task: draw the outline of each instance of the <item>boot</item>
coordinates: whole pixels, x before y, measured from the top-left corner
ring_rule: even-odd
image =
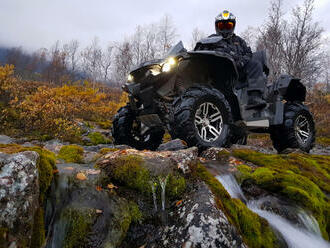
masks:
[[[267,103],[266,102],[262,97],[262,92],[258,90],[253,90],[248,93],[249,98],[248,101],[248,105],[246,106],[246,110],[253,109],[257,109],[266,107]]]

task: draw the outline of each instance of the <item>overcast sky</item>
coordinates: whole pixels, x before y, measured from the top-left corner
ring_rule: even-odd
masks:
[[[119,41],[133,33],[136,26],[156,22],[165,14],[171,15],[179,33],[179,38],[188,43],[192,31],[196,26],[207,34],[214,33],[214,17],[224,9],[228,9],[238,17],[237,33],[242,32],[248,25],[258,27],[266,18],[270,0],[174,0],[159,1],[149,0],[72,0],[0,0],[0,45],[13,46],[22,46],[29,50],[33,50],[43,47],[50,47],[57,40],[64,43],[77,38],[83,46],[89,44],[94,37],[98,37],[103,45],[111,41]],[[320,22],[330,37],[330,0],[316,0],[316,9],[314,15],[314,19]],[[284,0],[285,11],[289,12],[297,3],[302,3],[303,0]]]

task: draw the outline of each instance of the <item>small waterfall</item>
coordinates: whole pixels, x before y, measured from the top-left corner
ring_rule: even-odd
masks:
[[[161,195],[162,207],[162,211],[165,211],[165,196],[166,186],[168,179],[169,176],[168,175],[164,178],[159,178],[159,180],[161,188]]]
[[[230,195],[232,198],[236,198],[240,199],[244,202],[245,202],[246,204],[247,200],[243,193],[241,188],[238,184],[236,180],[232,174],[226,174],[224,175],[218,176],[216,177],[227,191]]]
[[[258,200],[246,201],[249,209],[267,220],[273,228],[277,230],[282,236],[287,244],[289,248],[330,248],[330,243],[322,239],[319,227],[317,222],[314,217],[309,215],[304,211],[300,209],[299,210],[298,216],[305,228],[300,228],[288,221],[282,217],[269,211],[263,210],[261,209],[261,205],[263,202],[263,198]],[[216,177],[224,187],[230,195],[234,198],[246,199],[243,193],[234,176],[226,174],[228,175],[220,175]]]
[[[277,215],[267,211],[261,210],[259,206],[256,201],[252,201],[248,203],[248,207],[254,212],[260,216],[264,218],[269,222],[271,226],[280,232],[287,244],[289,248],[329,248],[330,244],[319,236],[314,234],[310,232],[306,229],[299,228],[294,225],[283,218]]]
[[[301,210],[300,210],[298,214],[298,217],[303,224],[307,230],[321,237],[322,237],[322,235],[317,221],[312,215],[308,215],[305,211]]]
[[[156,212],[158,211],[157,206],[156,190],[156,186],[154,182],[151,181],[150,183],[152,191],[153,198],[154,208],[155,212]]]

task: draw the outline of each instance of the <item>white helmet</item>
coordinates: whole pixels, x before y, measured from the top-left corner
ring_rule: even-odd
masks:
[[[225,10],[217,16],[215,20],[215,25],[216,33],[221,35],[226,38],[226,37],[230,37],[233,33],[235,29],[236,25],[236,18],[233,14],[226,10]]]

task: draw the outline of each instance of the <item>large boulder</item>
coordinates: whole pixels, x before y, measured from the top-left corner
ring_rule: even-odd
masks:
[[[33,227],[34,215],[39,206],[39,193],[38,174],[37,163],[39,156],[37,152],[30,151],[26,151],[15,154],[10,154],[0,153],[0,243],[1,247],[5,247],[11,243],[11,247],[16,247],[16,243],[20,247],[25,245],[29,245],[31,239]]]
[[[161,228],[160,233],[154,235],[154,237],[160,237],[148,243],[147,247],[179,247],[190,248],[197,247],[206,248],[229,247],[233,248],[246,247],[242,240],[242,238],[238,233],[235,228],[228,220],[224,213],[216,206],[216,202],[214,196],[205,183],[199,182],[191,193],[186,195],[183,200],[178,203],[173,212],[170,213],[171,218],[169,225]]]
[[[139,221],[141,217],[138,207],[135,203],[118,196],[115,191],[116,186],[112,185],[102,184],[107,179],[102,171],[91,166],[75,164],[58,164],[58,176],[54,183],[54,187],[47,201],[46,216],[46,226],[48,226],[48,239],[46,247],[50,248],[65,247],[114,248],[118,246],[124,238],[131,223]]]

